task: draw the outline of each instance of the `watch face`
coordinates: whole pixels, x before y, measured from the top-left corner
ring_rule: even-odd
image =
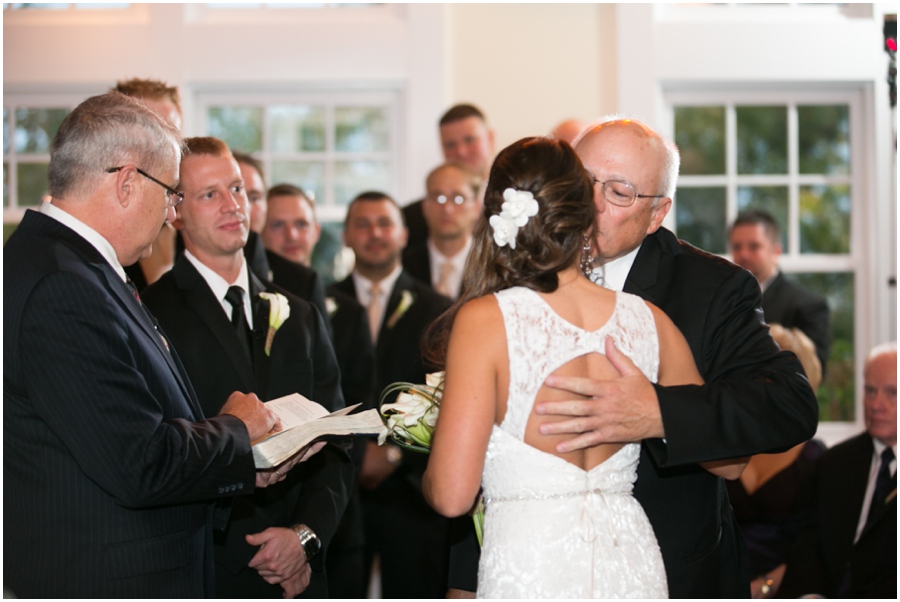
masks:
[[[321,548],[321,540],[316,536],[312,536],[306,543],[304,547],[307,554],[307,557],[311,557],[320,552]]]

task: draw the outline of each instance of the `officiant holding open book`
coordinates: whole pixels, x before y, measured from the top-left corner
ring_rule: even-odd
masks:
[[[223,397],[221,390],[255,392],[264,401],[297,392],[334,412],[343,407],[338,368],[322,316],[309,304],[248,271],[242,251],[248,235],[248,206],[239,168],[226,144],[214,138],[190,138],[181,165],[181,185],[186,198],[178,208],[175,224],[184,237],[186,251],[171,270],[142,295],[178,350],[206,414],[215,415]],[[235,498],[227,530],[215,538],[217,596],[222,597],[328,597],[322,550],[328,545],[345,507],[353,472],[349,457],[338,444],[328,443],[319,453],[290,472],[284,482],[266,492]],[[269,317],[288,310],[284,321]]]

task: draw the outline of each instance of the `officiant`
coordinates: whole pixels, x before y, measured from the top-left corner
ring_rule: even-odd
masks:
[[[172,270],[144,292],[144,300],[168,332],[186,367],[205,413],[217,414],[222,390],[254,391],[263,401],[297,392],[333,411],[343,407],[337,364],[323,318],[313,306],[251,273],[242,251],[249,233],[248,204],[240,169],[225,143],[215,138],[199,137],[185,140],[187,151],[181,163],[181,183],[185,198],[178,208],[175,226],[184,237],[185,251]],[[226,531],[216,534],[215,547],[217,596],[221,597],[257,598],[329,597],[322,559],[346,505],[354,470],[345,449],[330,442],[314,457],[292,471],[283,483],[267,492],[236,497]],[[272,317],[288,315],[281,325]]]

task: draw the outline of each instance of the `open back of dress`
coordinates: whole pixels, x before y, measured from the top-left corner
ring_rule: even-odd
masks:
[[[589,471],[523,443],[525,430],[536,395],[548,375],[574,358],[592,352],[603,353],[607,335],[654,383],[658,377],[659,343],[652,312],[640,298],[618,292],[615,309],[607,324],[593,332],[585,331],[561,319],[534,290],[518,287],[496,293],[505,324],[509,357],[510,374],[507,410],[502,424],[493,428],[487,452],[483,480],[484,495],[487,504],[483,550],[479,570],[478,597],[499,598],[667,598],[666,576],[657,540],[641,506],[632,495],[641,445],[629,444]]]

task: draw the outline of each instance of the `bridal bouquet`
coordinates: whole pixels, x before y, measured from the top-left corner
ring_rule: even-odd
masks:
[[[392,442],[401,447],[419,453],[430,453],[433,434],[443,393],[444,373],[439,372],[426,375],[426,384],[417,384],[402,382],[394,383],[385,388],[381,395],[379,402],[380,413],[384,427],[378,438],[378,444],[382,445],[390,438]],[[479,546],[482,542],[484,519],[484,507],[481,495],[472,514]],[[393,393],[398,393],[396,400],[392,403],[384,403]]]

